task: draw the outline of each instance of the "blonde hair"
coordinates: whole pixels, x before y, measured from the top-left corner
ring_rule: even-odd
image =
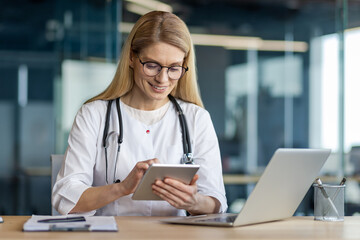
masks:
[[[122,52],[115,75],[112,81],[105,91],[98,95],[88,100],[86,103],[98,100],[108,100],[120,97],[130,92],[134,84],[133,71],[130,67],[130,59],[131,53],[140,53],[142,49],[146,48],[154,43],[161,42],[169,44],[179,48],[185,53],[184,64],[189,69],[182,78],[178,80],[177,86],[172,90],[171,95],[184,101],[196,104],[197,105],[203,107],[197,82],[195,63],[195,54],[193,45],[189,31],[185,23],[178,17],[172,13],[160,11],[153,11],[144,15],[136,22],[129,35],[123,47]]]

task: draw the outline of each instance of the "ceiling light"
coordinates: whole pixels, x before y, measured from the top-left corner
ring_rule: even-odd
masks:
[[[172,12],[173,10],[171,6],[162,2],[155,0],[126,0],[127,2],[135,4],[144,8],[150,9],[148,10],[150,11],[155,10],[159,11],[163,11]]]
[[[252,49],[262,51],[279,51],[302,52],[306,52],[308,49],[308,45],[306,42],[294,41],[269,40],[258,39],[251,45],[233,44],[233,45],[229,47],[224,47],[230,50],[245,50]],[[254,46],[256,47],[251,47]]]
[[[252,49],[262,51],[282,51],[305,52],[308,50],[308,45],[306,42],[292,41],[268,40],[264,40],[258,37],[246,37],[226,35],[221,35],[199,34],[191,34],[192,40],[195,45],[213,46],[220,46],[230,50],[247,50]]]
[[[243,47],[247,49],[250,48],[256,48],[257,46],[257,42],[261,39],[257,37],[244,37],[236,36],[224,35],[202,34],[191,34],[192,39],[194,44],[196,45],[215,46],[221,46],[226,48],[237,47]]]
[[[127,3],[125,7],[127,11],[140,15],[143,15],[151,11],[151,10],[142,6],[131,3]]]
[[[223,47],[230,50],[250,50],[252,49],[260,51],[279,51],[306,52],[308,49],[308,43],[301,41],[292,41],[270,40],[264,40],[258,37],[249,37],[226,35],[204,34],[198,34],[192,33],[191,35],[194,45],[211,46],[216,46]],[[133,23],[120,22],[118,26],[118,31],[125,33],[129,33],[134,25]]]

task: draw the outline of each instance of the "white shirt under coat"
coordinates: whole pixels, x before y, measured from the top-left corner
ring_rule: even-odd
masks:
[[[54,207],[62,214],[68,214],[74,207],[85,190],[90,187],[106,185],[105,172],[105,152],[102,141],[108,101],[97,100],[93,102],[83,105],[77,114],[68,141],[68,147],[65,154],[65,159],[54,186],[52,195]],[[179,164],[183,153],[182,134],[178,116],[174,106],[171,102],[167,111],[161,120],[151,125],[146,125],[129,114],[124,108],[124,104],[120,101],[123,124],[123,140],[116,168],[116,176],[114,180],[114,168],[117,149],[117,134],[112,134],[109,140],[108,157],[108,180],[110,185],[116,179],[124,180],[137,162],[154,158],[158,158],[161,163],[170,163]],[[185,115],[191,140],[191,144],[196,164],[201,164],[198,172],[199,178],[197,182],[198,190],[201,194],[214,197],[221,203],[220,212],[226,212],[227,204],[223,182],[221,160],[217,137],[209,114],[206,110],[196,105],[177,100]],[[185,210],[178,210],[165,201],[135,201],[131,199],[132,194],[120,198],[100,209],[87,213],[98,215],[124,215],[159,216],[186,215]],[[113,101],[108,133],[114,131],[119,134],[119,127],[115,101]]]

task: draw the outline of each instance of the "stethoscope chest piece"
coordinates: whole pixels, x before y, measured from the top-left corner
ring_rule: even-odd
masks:
[[[192,153],[187,153],[182,155],[184,156],[181,158],[181,163],[184,164],[194,164],[193,157]]]

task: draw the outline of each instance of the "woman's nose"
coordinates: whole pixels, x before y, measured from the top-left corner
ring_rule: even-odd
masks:
[[[168,73],[168,69],[166,68],[162,68],[159,74],[157,75],[156,76],[156,81],[161,82],[165,82],[169,80]]]

